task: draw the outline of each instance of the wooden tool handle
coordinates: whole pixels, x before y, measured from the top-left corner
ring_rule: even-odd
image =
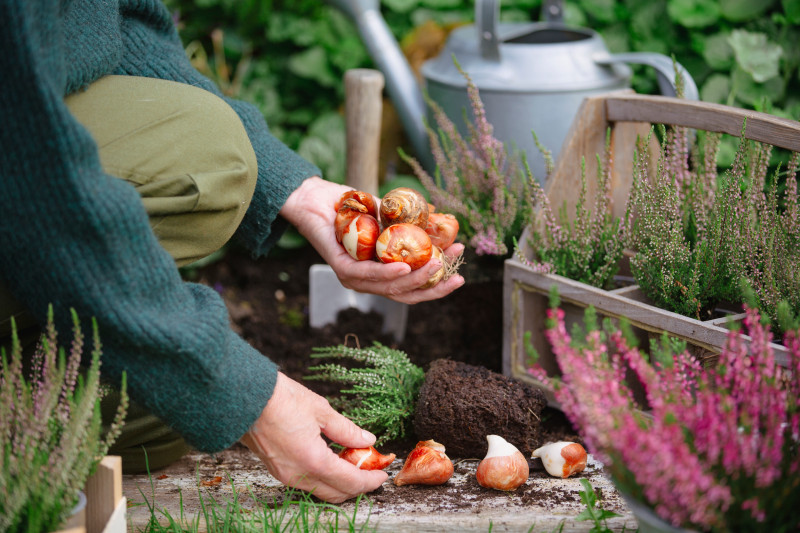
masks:
[[[345,73],[346,153],[346,184],[354,188],[378,196],[378,171],[382,110],[384,78],[381,72],[371,69],[351,69]]]

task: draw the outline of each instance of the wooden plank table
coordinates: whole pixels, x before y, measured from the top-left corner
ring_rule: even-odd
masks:
[[[488,491],[478,486],[474,475],[477,461],[456,461],[454,477],[444,487],[396,486],[390,481],[403,465],[399,457],[387,470],[391,478],[360,507],[355,517],[356,526],[367,524],[366,530],[400,532],[482,532],[491,531],[588,532],[592,527],[592,523],[575,521],[575,517],[585,508],[579,496],[582,486],[578,478],[574,477],[565,480],[551,477],[542,470],[534,469],[526,485],[513,492]],[[150,505],[155,508],[156,516],[162,524],[168,522],[164,511],[177,521],[183,514],[190,522],[202,515],[201,495],[206,506],[212,497],[224,510],[225,502],[233,501],[235,489],[242,507],[251,510],[256,506],[248,494],[248,489],[259,501],[281,501],[285,492],[280,483],[267,472],[265,468],[249,450],[238,445],[215,456],[199,453],[190,453],[178,462],[150,475],[123,475],[123,492],[129,503],[128,513],[129,531],[142,531],[151,517]],[[602,472],[602,465],[590,457],[587,468],[582,474],[602,496],[601,507],[622,514],[619,518],[610,519],[607,524],[613,531],[636,530],[637,524],[614,487]],[[355,512],[354,501],[341,504],[340,526],[349,527],[341,518],[352,518]],[[548,500],[554,502],[545,507],[536,500],[544,493],[548,494]],[[415,498],[401,495],[400,491],[415,491]],[[207,529],[202,517],[199,524],[201,532]]]

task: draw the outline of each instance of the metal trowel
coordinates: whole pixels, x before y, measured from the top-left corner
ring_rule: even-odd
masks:
[[[378,196],[378,171],[384,78],[381,72],[373,69],[351,69],[345,73],[346,156],[346,182],[349,186]],[[406,328],[408,305],[377,295],[362,293],[343,287],[331,267],[326,264],[315,264],[309,268],[309,323],[312,328],[318,328],[336,322],[338,313],[344,309],[356,308],[363,312],[376,312],[383,316],[382,334],[392,333],[397,343],[403,340]]]

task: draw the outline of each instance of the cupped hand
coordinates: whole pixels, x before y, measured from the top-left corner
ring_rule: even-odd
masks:
[[[405,263],[384,264],[377,261],[355,261],[336,240],[334,229],[335,212],[334,205],[344,192],[352,188],[314,177],[305,180],[301,186],[292,193],[280,213],[304,235],[334,271],[344,287],[365,293],[378,294],[403,303],[412,304],[444,297],[464,284],[464,278],[457,274],[429,289],[419,289],[441,266],[440,260],[432,259],[424,266],[414,271]],[[443,251],[452,260],[462,253],[464,246],[457,242]],[[377,197],[376,205],[380,203]]]
[[[252,427],[240,440],[263,461],[271,474],[286,485],[311,492],[314,496],[332,503],[340,503],[357,495],[375,490],[389,477],[385,472],[360,470],[352,464],[340,458],[324,441],[321,434],[344,447],[362,448],[374,444],[375,437],[332,409],[325,399],[279,372],[273,395]]]

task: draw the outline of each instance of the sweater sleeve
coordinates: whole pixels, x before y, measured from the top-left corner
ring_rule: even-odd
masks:
[[[198,449],[211,452],[226,448],[244,434],[259,415],[273,391],[277,367],[230,330],[227,309],[218,294],[210,287],[183,282],[172,260],[153,235],[137,192],[127,183],[103,173],[94,140],[69,112],[63,101],[67,81],[59,2],[52,0],[6,0],[0,3],[0,44],[4,52],[0,57],[0,117],[0,202],[4,219],[0,227],[0,278],[16,297],[25,304],[42,324],[52,303],[61,334],[70,331],[69,307],[76,309],[83,325],[96,316],[103,348],[103,375],[116,381],[127,371],[130,395],[172,426]]]
[[[192,67],[186,55],[169,13],[159,0],[125,0],[122,9],[122,34],[124,50],[117,73],[157,78],[180,82],[203,88],[225,99],[238,114],[247,132],[256,155],[258,164],[258,178],[255,192],[249,208],[235,238],[256,256],[265,255],[287,227],[287,223],[278,216],[278,212],[290,194],[308,177],[321,175],[320,170],[287,147],[270,133],[263,117],[256,107],[247,103],[223,96],[215,84]]]

